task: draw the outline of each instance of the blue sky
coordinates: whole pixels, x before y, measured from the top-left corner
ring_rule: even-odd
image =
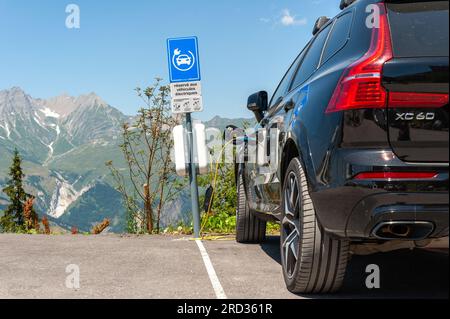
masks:
[[[335,16],[338,12],[339,0],[170,0],[113,0],[70,0],[0,0],[0,90],[18,85],[34,97],[47,98],[65,93],[76,95],[95,92],[110,104],[127,114],[133,114],[142,105],[132,90],[137,86],[149,85],[157,75],[167,80],[166,38],[196,35],[199,39],[205,112],[195,116],[207,120],[216,115],[227,117],[248,117],[252,115],[244,108],[248,94],[264,89],[272,93],[289,65],[310,38],[313,25],[318,16]],[[71,3],[78,4],[81,14],[80,29],[66,29],[65,22],[67,15],[64,8]]]

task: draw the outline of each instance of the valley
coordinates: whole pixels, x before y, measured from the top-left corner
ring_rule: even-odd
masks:
[[[6,184],[8,169],[11,163],[12,153],[16,147],[23,160],[23,169],[26,176],[24,189],[36,198],[35,207],[39,215],[47,215],[52,222],[67,230],[74,226],[81,231],[89,231],[92,226],[106,218],[111,219],[111,226],[107,231],[120,233],[125,231],[125,213],[122,207],[121,195],[116,191],[109,171],[104,163],[111,160],[120,171],[126,168],[119,146],[121,142],[121,131],[123,123],[133,121],[133,117],[124,114],[104,101],[94,93],[73,97],[66,94],[46,100],[32,97],[20,88],[15,88],[0,91],[0,190]],[[190,209],[188,194],[182,192],[178,198],[166,206],[163,219],[163,225],[176,224],[181,220],[188,222]],[[241,126],[247,119],[224,119],[217,116],[204,124],[208,127],[215,127],[222,130],[229,124]],[[5,195],[0,191],[0,211],[7,206]]]

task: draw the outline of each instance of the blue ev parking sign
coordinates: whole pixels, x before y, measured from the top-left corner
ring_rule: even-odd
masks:
[[[186,37],[184,38],[173,38],[167,40],[168,57],[170,78],[170,83],[201,81],[198,48],[198,41],[197,37]]]

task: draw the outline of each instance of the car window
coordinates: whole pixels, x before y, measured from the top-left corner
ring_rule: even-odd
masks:
[[[350,33],[353,15],[352,12],[348,12],[337,19],[333,27],[326,45],[322,59],[322,63],[327,61],[335,54],[345,46],[350,35]]]
[[[297,70],[299,63],[302,59],[306,50],[307,49],[303,49],[302,51],[293,63],[283,78],[273,96],[272,97],[270,104],[270,108],[274,106],[280,102],[280,98],[284,97],[287,92],[289,88],[289,84],[290,84],[296,70]]]
[[[391,29],[393,49],[395,57],[412,57],[449,56],[449,1],[415,1],[415,2],[387,3],[389,21]]]
[[[298,70],[295,78],[291,87],[294,88],[306,81],[314,72],[317,68],[321,57],[325,42],[326,42],[331,26],[330,24],[318,34],[309,49]]]

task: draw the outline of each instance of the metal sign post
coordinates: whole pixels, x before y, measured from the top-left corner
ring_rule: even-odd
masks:
[[[191,192],[191,197],[195,239],[200,237],[200,221],[199,198],[197,179],[197,166],[195,162],[194,141],[193,127],[191,115],[192,112],[199,112],[203,110],[201,91],[201,84],[200,67],[198,49],[198,41],[196,37],[191,37],[187,38],[168,39],[167,44],[171,87],[172,103],[172,112],[176,114],[186,114],[186,121],[188,150],[189,156],[188,160],[189,180]]]
[[[194,162],[194,158],[195,158],[193,141],[194,141],[192,124],[191,113],[186,113],[186,125],[188,136],[189,158],[189,164],[188,162],[189,170],[189,180],[191,192],[191,197],[193,217],[194,229],[194,234],[195,238],[200,238],[200,218],[199,201],[199,197],[197,181],[197,168]]]

